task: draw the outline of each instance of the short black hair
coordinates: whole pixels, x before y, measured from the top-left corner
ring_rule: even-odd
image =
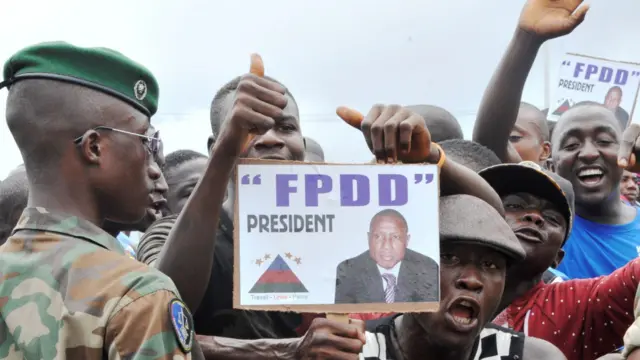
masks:
[[[166,180],[170,172],[179,166],[189,161],[202,158],[207,158],[207,156],[198,152],[191,150],[185,149],[177,150],[166,155],[165,159],[165,163],[162,170],[164,176]]]
[[[383,217],[395,217],[401,220],[404,226],[408,233],[408,224],[405,218],[399,211],[392,209],[384,209],[375,214],[372,218],[370,222],[370,229],[372,228],[374,223],[378,218]]]
[[[415,112],[424,118],[425,122],[430,133],[432,141],[438,142],[454,139],[463,139],[463,131],[458,121],[455,116],[445,109],[434,105],[410,105],[404,107]]]
[[[219,134],[225,114],[223,113],[224,109],[223,106],[225,98],[234,91],[236,90],[242,78],[240,75],[227,83],[220,88],[215,95],[211,103],[210,116],[210,120],[213,137],[213,141],[210,141],[211,145],[217,138]],[[284,87],[284,85],[274,78],[267,76],[263,77],[267,79],[276,82]],[[297,105],[296,100],[288,89],[286,89],[286,94],[290,96]]]
[[[550,131],[547,122],[545,113],[536,106],[526,102],[520,102],[520,108],[528,109],[538,114],[537,123],[540,133],[542,141],[550,141]]]
[[[7,107],[6,116],[7,124],[23,157],[25,166],[29,171],[32,183],[36,184],[49,178],[43,174],[50,171],[52,166],[56,166],[73,139],[81,135],[86,131],[97,126],[112,125],[118,125],[114,123],[106,124],[103,115],[111,105],[121,100],[101,92],[78,85],[47,79],[25,79],[11,86],[7,99]]]
[[[554,130],[559,124],[566,122],[566,114],[571,113],[574,109],[587,106],[592,106],[600,108],[605,109],[610,112],[613,116],[613,118],[621,131],[623,131],[622,124],[618,120],[614,112],[607,108],[604,104],[595,101],[587,100],[585,101],[581,101],[576,103],[563,113],[556,122],[554,126]],[[554,139],[552,135],[551,140],[552,144],[554,143]]]
[[[503,163],[494,152],[488,148],[480,144],[473,141],[461,139],[453,139],[451,140],[444,141],[439,144],[442,148],[448,158],[477,172],[478,172],[488,167]]]
[[[27,206],[29,190],[26,171],[15,171],[0,184],[0,244],[3,244],[10,235],[13,229],[16,225],[22,213]]]

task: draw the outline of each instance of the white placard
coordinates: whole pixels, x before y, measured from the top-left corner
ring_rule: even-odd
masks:
[[[436,165],[353,165],[288,163],[266,164],[262,162],[246,161],[237,167],[235,307],[249,309],[284,309],[299,311],[344,312],[393,311],[434,311],[439,305],[439,273],[438,170]]]
[[[567,54],[562,58],[559,74],[559,78],[556,83],[548,114],[548,119],[556,121],[564,112],[576,104],[585,101],[591,101],[599,103],[611,108],[624,128],[629,124],[632,118],[640,83],[640,65],[596,58],[573,54]]]

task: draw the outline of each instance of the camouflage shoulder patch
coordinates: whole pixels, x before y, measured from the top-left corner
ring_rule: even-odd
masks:
[[[192,316],[184,303],[180,300],[176,298],[171,301],[169,307],[170,316],[175,334],[178,340],[179,345],[185,353],[189,353],[191,351],[194,339],[194,329]]]

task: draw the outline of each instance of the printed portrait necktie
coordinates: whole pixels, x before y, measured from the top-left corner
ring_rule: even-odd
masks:
[[[382,274],[382,277],[386,283],[385,298],[385,302],[388,303],[394,303],[395,299],[396,278],[393,274],[385,273],[387,274]]]

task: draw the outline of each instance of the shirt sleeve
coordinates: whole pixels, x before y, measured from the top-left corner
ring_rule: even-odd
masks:
[[[108,352],[108,359],[118,359],[139,360],[152,358],[158,360],[191,360],[190,346],[182,346],[186,342],[179,337],[183,339],[189,338],[191,342],[196,341],[192,326],[193,322],[188,310],[184,309],[189,319],[187,328],[173,326],[171,306],[176,298],[175,294],[167,290],[160,290],[150,294],[137,298],[114,314],[109,321],[107,325],[105,340],[105,348]]]
[[[155,267],[156,262],[161,251],[175,222],[175,217],[170,217],[164,218],[151,225],[145,234],[143,234],[139,242],[137,250],[137,260],[150,266]]]
[[[138,247],[137,256],[137,260],[147,265],[154,267],[160,253],[164,245],[166,240],[165,238],[160,238],[146,237],[141,240]]]

